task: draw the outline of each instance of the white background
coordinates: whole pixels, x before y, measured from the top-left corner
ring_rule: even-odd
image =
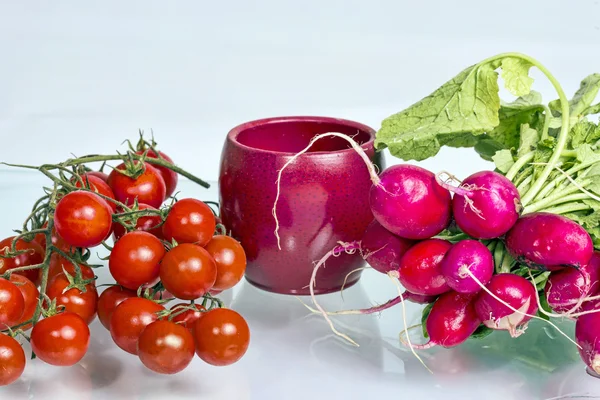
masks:
[[[0,161],[36,163],[59,161],[71,154],[104,153],[114,151],[125,138],[136,138],[138,128],[154,130],[158,143],[181,166],[206,179],[216,179],[221,146],[229,128],[251,119],[292,114],[309,114],[351,118],[379,129],[381,120],[420,99],[468,65],[502,51],[521,51],[536,57],[555,74],[570,96],[585,75],[600,71],[600,5],[598,0],[416,1],[381,0],[157,1],[22,1],[0,0]],[[469,151],[451,150],[424,164],[432,169],[450,169],[463,176],[485,165]],[[550,100],[556,96],[541,76],[534,85]]]

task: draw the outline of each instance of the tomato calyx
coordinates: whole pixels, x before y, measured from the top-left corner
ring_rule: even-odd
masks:
[[[63,289],[62,294],[64,294],[68,291],[72,289],[77,289],[82,293],[86,293],[88,289],[88,285],[95,283],[95,278],[87,279],[83,279],[81,270],[77,264],[76,266],[76,275],[71,275],[63,266],[63,272],[69,284]]]
[[[140,177],[146,170],[146,166],[147,152],[144,153],[137,158],[135,154],[131,152],[127,152],[126,158],[123,162],[123,168],[113,168],[113,170],[120,174],[128,177],[132,179],[136,179]]]
[[[113,214],[113,221],[122,225],[126,230],[126,232],[130,232],[136,229],[139,219],[143,217],[159,216],[162,222],[155,226],[151,227],[151,229],[155,229],[161,227],[165,220],[168,213],[168,209],[141,208],[136,197],[132,206],[121,209],[120,212]]]

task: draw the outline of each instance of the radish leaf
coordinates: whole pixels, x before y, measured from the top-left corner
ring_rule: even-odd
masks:
[[[530,92],[533,82],[533,78],[529,77],[529,70],[533,65],[528,61],[521,58],[511,57],[507,57],[503,59],[501,64],[502,68],[502,73],[501,75],[504,80],[506,89],[508,89],[514,96],[524,96]]]
[[[495,153],[495,154],[492,158],[495,164],[497,169],[503,173],[505,173],[514,165],[514,160],[511,151],[506,149],[504,149]]]

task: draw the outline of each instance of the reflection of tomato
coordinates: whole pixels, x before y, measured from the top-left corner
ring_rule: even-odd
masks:
[[[137,345],[140,336],[145,327],[158,319],[157,313],[165,309],[164,307],[147,299],[138,297],[126,299],[116,307],[111,317],[110,326],[110,333],[115,343],[122,349],[129,353],[137,355],[138,353]]]
[[[192,332],[195,340],[196,348],[196,352],[200,358],[211,365],[222,366],[231,364],[237,362],[246,352],[248,348],[250,339],[250,333],[248,325],[244,318],[238,313],[230,309],[222,308],[217,308],[203,314],[203,316],[194,323]]]
[[[232,288],[243,278],[246,267],[246,255],[240,243],[231,237],[223,235],[215,235],[205,247],[208,252],[215,260],[217,267],[217,277],[212,289],[221,291]]]
[[[16,251],[25,251],[25,253],[9,258],[0,258],[0,274],[2,274],[9,270],[20,267],[33,265],[42,263],[44,258],[44,250],[36,243],[34,241],[28,242],[22,239],[18,239],[16,245]],[[39,284],[40,270],[38,269],[33,269],[15,273],[26,277],[34,283]],[[0,255],[4,255],[10,251],[14,237],[14,236],[0,241]]]
[[[106,329],[110,329],[110,320],[115,309],[115,308],[125,300],[132,297],[137,297],[136,292],[117,285],[111,286],[106,289],[100,294],[97,305],[97,311],[99,319],[102,324]]]
[[[64,310],[78,315],[89,325],[95,319],[98,296],[96,289],[93,283],[85,286],[86,291],[84,293],[75,287],[65,291],[69,284],[68,280],[64,273],[61,273],[52,278],[48,285],[46,293],[51,300],[55,299],[58,307],[64,307]]]
[[[17,380],[22,374],[25,368],[26,361],[24,352],[18,341],[11,337],[4,334],[0,334],[0,364],[3,368],[0,368],[0,386],[2,386],[10,384]]]
[[[139,338],[138,345],[138,355],[143,364],[148,368],[158,373],[167,374],[174,374],[181,371],[187,367],[193,359],[195,351],[194,339],[189,330],[182,326],[171,321],[157,320],[146,327],[142,332]]]
[[[76,314],[69,312],[64,312],[41,320],[35,324],[31,332],[31,345],[32,349],[39,359],[49,364],[57,366],[70,366],[75,364],[81,360],[89,348],[90,332],[89,328],[83,319]]]

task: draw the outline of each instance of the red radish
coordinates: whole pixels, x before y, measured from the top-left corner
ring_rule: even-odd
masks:
[[[548,304],[556,313],[565,313],[570,314],[577,311],[586,297],[590,295],[590,290],[592,283],[590,275],[586,267],[577,270],[570,268],[552,272],[549,277],[544,290]]]
[[[461,230],[470,236],[479,239],[490,239],[502,236],[512,227],[517,220],[522,209],[519,192],[513,183],[503,175],[493,171],[480,171],[465,179],[457,189],[449,186],[445,186],[455,193],[452,202],[452,210],[456,223]]]
[[[382,273],[388,273],[389,271],[398,270],[401,258],[414,243],[414,241],[396,236],[386,229],[378,222],[375,220],[367,226],[361,241],[361,250],[366,261],[372,268]]]
[[[536,299],[536,289],[534,285],[526,279],[518,275],[507,273],[494,275],[486,287],[488,291],[481,291],[475,301],[475,309],[478,316],[486,327],[498,330],[508,330],[512,337],[517,337],[524,332],[525,325],[538,310]],[[512,309],[501,303],[498,299],[512,307]],[[515,309],[519,311],[515,313]]]
[[[376,220],[389,231],[401,237],[409,239],[426,239],[438,234],[449,226],[451,215],[451,197],[449,191],[439,185],[433,173],[417,166],[406,164],[392,166],[383,171],[380,176],[380,184],[371,186],[370,195],[370,201],[371,209]]]
[[[463,294],[452,291],[440,296],[433,306],[426,322],[426,328],[430,339],[428,343],[420,346],[415,346],[415,348],[428,348],[438,345],[445,347],[454,347],[466,341],[475,331],[481,323],[474,307],[473,300],[475,296],[472,294]]]
[[[400,263],[399,274],[399,279],[404,288],[412,293],[416,294],[429,296],[441,294],[450,290],[441,270],[441,263],[447,251],[452,247],[451,243],[445,240],[437,239],[428,239],[416,244],[409,249],[402,258]]]
[[[404,299],[405,300],[418,304],[429,304],[435,302],[438,297],[439,296],[429,295],[421,295],[412,293],[408,291],[405,291],[403,295]],[[399,299],[399,296],[396,298]]]
[[[588,371],[593,375],[597,377],[600,376],[600,314],[596,312],[580,316],[577,320],[575,327],[575,335],[577,343],[580,347],[579,352],[582,359],[588,367]]]
[[[510,254],[518,261],[527,265],[532,268],[548,269],[552,270],[558,267],[570,266],[578,268],[584,266],[590,261],[593,251],[593,245],[591,237],[585,229],[570,219],[560,215],[542,212],[538,212],[525,215],[519,219],[506,235],[506,246]]]
[[[452,246],[445,256],[441,264],[441,270],[449,287],[460,293],[478,293],[481,289],[481,285],[465,272],[465,268],[471,271],[481,284],[486,285],[492,277],[494,270],[494,262],[492,254],[485,245],[478,241],[474,240],[462,240]]]

